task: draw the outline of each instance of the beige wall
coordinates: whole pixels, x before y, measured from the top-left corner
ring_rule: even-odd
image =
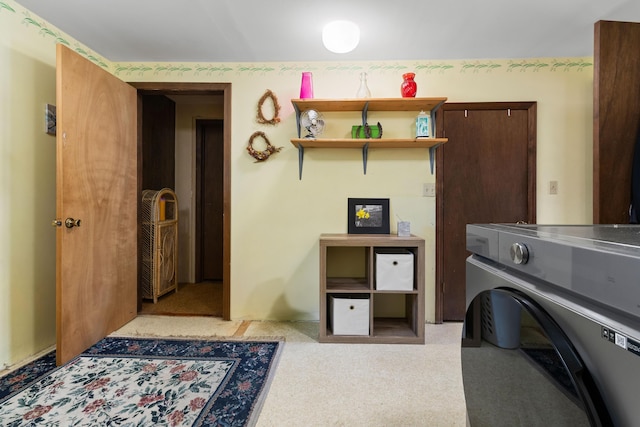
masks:
[[[42,43],[43,38],[22,23],[23,16],[12,2],[8,8],[0,6],[0,110],[0,296],[0,369],[52,344],[55,339],[55,233],[50,225],[55,216],[55,137],[45,134],[45,104],[55,104],[55,53],[52,43]],[[32,46],[27,40],[36,40]]]
[[[427,239],[426,263],[427,281],[427,320],[433,321],[435,199],[421,197],[422,183],[433,182],[427,150],[370,150],[367,175],[362,174],[362,160],[359,150],[306,150],[303,179],[298,181],[298,152],[288,141],[295,136],[295,120],[290,99],[298,97],[301,71],[313,71],[316,98],[352,98],[359,87],[359,73],[366,70],[373,97],[398,97],[402,72],[415,71],[419,97],[446,96],[451,101],[538,101],[538,223],[586,223],[591,222],[592,58],[539,58],[533,59],[470,61],[419,60],[387,63],[280,63],[168,64],[112,63],[103,59],[96,60],[124,81],[232,82],[232,171],[231,314],[234,319],[318,319],[318,235],[327,232],[346,232],[346,205],[348,197],[390,197],[393,233],[396,215],[411,222],[412,232]],[[8,0],[11,11],[0,7],[0,84],[0,146],[2,150],[0,224],[3,238],[0,244],[0,292],[10,297],[0,299],[0,365],[13,363],[54,343],[55,309],[54,234],[49,224],[55,212],[55,154],[53,138],[43,132],[42,114],[45,102],[55,103],[55,37],[43,34],[37,26],[24,24],[25,10]],[[246,151],[247,140],[255,130],[264,130],[273,145],[284,148],[265,162],[256,164]],[[258,100],[268,88],[275,93],[282,107],[278,126],[259,125],[255,120]],[[370,114],[370,122],[381,121],[387,134],[410,135],[415,114]],[[327,135],[346,135],[359,120],[358,114],[341,116],[327,113]],[[208,111],[190,112],[179,123],[177,142],[192,140],[188,123],[196,115],[215,114]],[[189,153],[177,151],[180,173],[188,173]],[[548,181],[559,181],[559,195],[548,195]],[[81,44],[71,41],[70,47],[83,51]],[[181,183],[178,192],[188,191]]]
[[[232,82],[232,253],[231,257],[232,317],[238,319],[318,319],[318,236],[324,232],[346,232],[346,201],[348,197],[387,197],[391,199],[391,215],[411,221],[412,232],[426,238],[427,320],[434,320],[434,249],[435,199],[422,197],[422,184],[435,180],[430,173],[427,150],[370,150],[367,176],[363,174],[361,154],[358,150],[306,150],[302,181],[298,180],[298,152],[288,141],[295,136],[295,119],[290,99],[298,97],[301,71],[312,71],[316,98],[352,98],[358,88],[360,71],[366,71],[373,97],[398,97],[402,72],[415,69],[419,96],[446,96],[451,101],[538,101],[538,222],[543,223],[588,223],[591,219],[591,161],[592,67],[590,58],[559,59],[542,58],[514,61],[411,61],[387,64],[365,62],[337,65],[329,63],[224,64],[228,71],[199,72],[194,64],[159,64],[164,69],[181,69],[175,72],[157,72],[152,68],[143,73],[127,72],[127,68],[140,69],[140,64],[116,64],[121,78],[132,81]],[[382,121],[387,136],[411,135],[415,113],[370,113],[370,122]],[[257,163],[245,152],[249,137],[256,130],[264,130],[273,145],[284,148],[264,163]],[[281,122],[276,126],[260,125],[255,120],[258,100],[268,88],[279,98]],[[352,125],[359,122],[359,113],[339,114],[326,112],[327,136],[347,136]],[[559,195],[548,195],[549,180],[559,181]]]

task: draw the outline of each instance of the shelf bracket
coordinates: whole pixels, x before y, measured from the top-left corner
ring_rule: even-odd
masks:
[[[364,175],[366,175],[367,168],[367,164],[368,152],[369,144],[368,142],[363,145],[362,149],[363,165]]]
[[[298,144],[298,150],[299,170],[299,180],[303,179],[302,178],[303,163],[304,157],[304,148],[302,144]]]
[[[436,120],[436,112],[444,103],[444,101],[437,105],[430,111],[431,127],[431,137],[437,137]],[[431,175],[435,174],[434,173],[435,149],[441,144],[437,144],[429,148],[430,166]]]
[[[429,148],[430,166],[431,175],[435,174],[434,173],[434,169],[435,151],[435,146]]]
[[[436,144],[429,148],[430,165],[430,169],[432,176],[434,172],[435,153],[436,148],[440,146],[442,144]]]
[[[362,126],[365,126],[367,123],[368,110],[369,102],[367,101],[364,106],[362,112]]]
[[[295,110],[296,120],[297,132],[298,138],[301,138],[300,117],[300,112],[299,108],[297,104],[293,104]]]
[[[436,112],[437,111],[433,110],[430,112],[431,128],[431,137],[436,137],[436,118],[435,116]]]

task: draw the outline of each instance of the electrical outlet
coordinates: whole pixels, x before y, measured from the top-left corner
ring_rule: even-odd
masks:
[[[424,183],[423,186],[423,197],[435,197],[435,191],[436,193],[435,187],[435,183]]]
[[[557,195],[558,193],[558,182],[554,180],[549,182],[549,194],[553,195]]]

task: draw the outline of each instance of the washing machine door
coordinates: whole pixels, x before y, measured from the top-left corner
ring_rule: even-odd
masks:
[[[463,380],[469,423],[472,427],[489,426],[607,426],[613,424],[595,383],[572,344],[553,319],[530,297],[515,289],[499,288],[481,291],[469,305],[464,326],[465,336],[461,351]],[[477,332],[474,337],[471,328]]]

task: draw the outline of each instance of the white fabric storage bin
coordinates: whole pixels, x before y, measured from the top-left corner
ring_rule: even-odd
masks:
[[[369,335],[369,297],[360,298],[341,296],[330,296],[330,316],[332,327],[332,331],[334,335]]]
[[[393,290],[408,291],[414,289],[414,254],[406,249],[375,249],[375,264],[376,268],[375,285],[377,290]]]

